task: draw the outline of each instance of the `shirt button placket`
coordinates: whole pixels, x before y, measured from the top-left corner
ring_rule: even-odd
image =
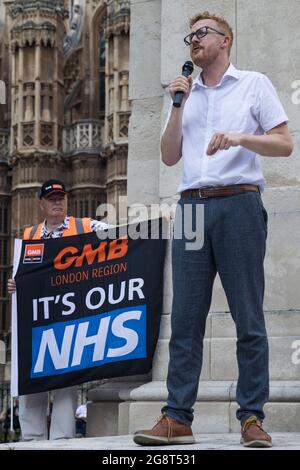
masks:
[[[207,178],[208,167],[209,161],[211,157],[206,154],[206,151],[211,138],[215,131],[214,126],[215,103],[216,93],[216,89],[215,88],[211,89],[207,89],[208,97],[208,107],[206,127],[205,140],[204,152],[203,157],[202,176],[203,180]]]

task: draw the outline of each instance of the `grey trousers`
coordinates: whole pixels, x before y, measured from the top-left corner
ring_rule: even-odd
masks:
[[[239,373],[236,398],[238,404],[237,417],[242,423],[253,414],[261,420],[265,417],[263,407],[268,400],[269,390],[268,345],[263,309],[264,287],[264,261],[267,231],[267,214],[259,194],[252,192],[231,196],[210,198],[181,198],[179,202],[184,218],[178,218],[181,212],[176,213],[175,223],[183,226],[188,213],[183,211],[187,207],[191,208],[193,231],[204,229],[204,246],[197,250],[186,250],[187,239],[174,237],[172,251],[173,289],[173,301],[171,321],[172,333],[169,345],[170,355],[167,383],[169,393],[167,405],[161,411],[187,425],[191,425],[194,414],[193,406],[196,400],[203,357],[203,342],[207,316],[210,309],[214,280],[218,271],[226,295],[232,318],[235,324],[237,337],[236,351]],[[196,225],[196,208],[204,204],[204,227],[200,224]]]
[[[47,418],[48,406],[48,392],[19,396],[19,418],[22,435],[22,440],[26,441],[31,440],[48,440]],[[52,391],[53,401],[49,438],[50,440],[75,437],[75,413],[77,405],[77,386]]]

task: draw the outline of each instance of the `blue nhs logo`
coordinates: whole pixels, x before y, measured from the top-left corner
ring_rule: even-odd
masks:
[[[86,317],[71,321],[55,323],[45,326],[32,328],[32,361],[31,378],[55,375],[98,366],[113,362],[125,360],[145,358],[147,354],[146,347],[146,305],[120,309],[102,314]]]

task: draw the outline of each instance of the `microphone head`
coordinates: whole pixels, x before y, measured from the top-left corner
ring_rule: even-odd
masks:
[[[194,67],[193,62],[189,61],[186,61],[183,66],[182,68],[182,72],[188,73],[188,75],[191,75],[193,73],[194,69]]]

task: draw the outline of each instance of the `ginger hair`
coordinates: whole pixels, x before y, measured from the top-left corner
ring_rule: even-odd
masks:
[[[204,12],[194,15],[190,20],[189,24],[190,28],[197,22],[200,20],[210,19],[216,22],[220,28],[221,32],[223,32],[227,35],[229,36],[230,40],[229,44],[228,53],[229,55],[233,42],[233,37],[234,37],[232,29],[228,22],[222,17],[212,14],[207,11],[204,11]]]

